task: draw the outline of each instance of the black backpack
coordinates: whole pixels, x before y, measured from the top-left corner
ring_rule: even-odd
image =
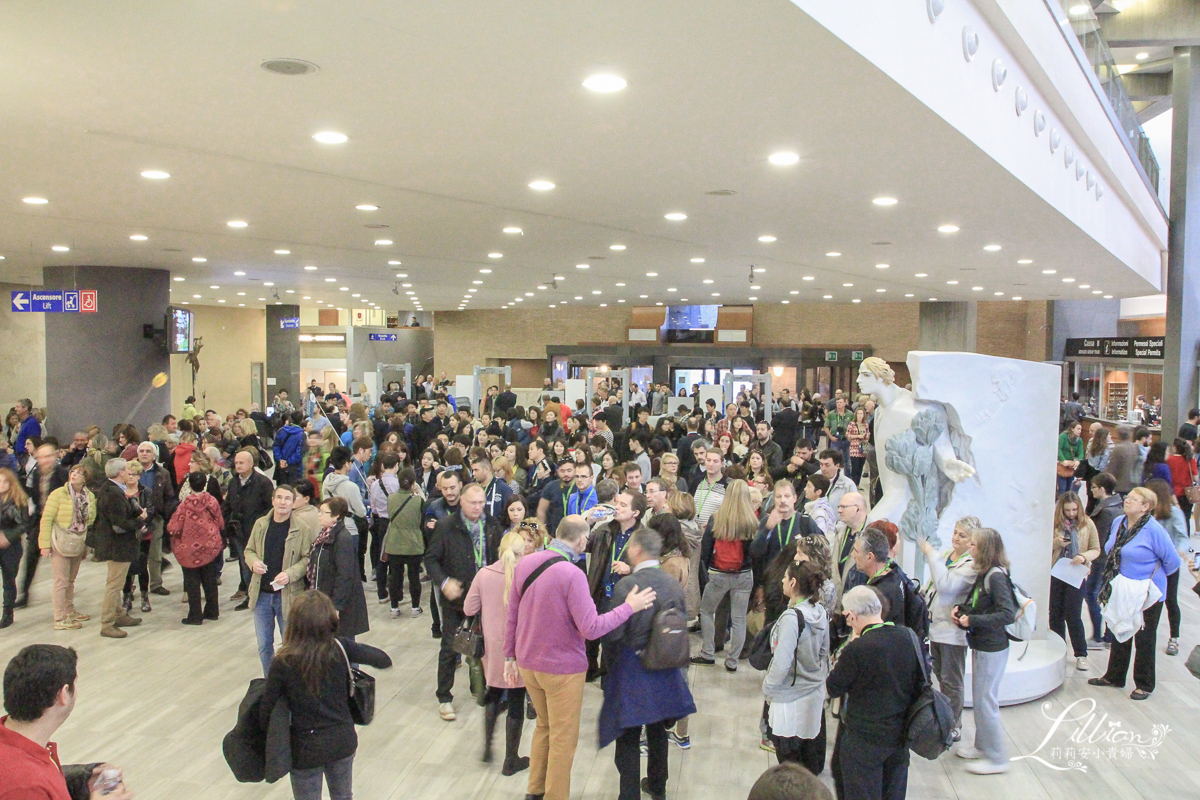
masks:
[[[657,611],[654,615],[649,639],[639,655],[643,667],[651,671],[686,668],[689,664],[690,648],[686,611],[676,607],[665,607]]]
[[[954,714],[949,700],[939,691],[932,687],[922,651],[922,643],[913,632],[911,641],[922,668],[923,686],[907,711],[905,732],[908,748],[913,752],[929,760],[935,760],[953,745]]]
[[[904,596],[904,623],[918,638],[923,665],[927,673],[931,668],[932,664],[929,648],[929,636],[931,615],[925,598],[920,589],[919,583],[901,571],[901,586]]]

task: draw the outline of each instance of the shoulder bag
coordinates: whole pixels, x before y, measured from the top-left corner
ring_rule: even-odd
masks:
[[[476,615],[464,618],[452,641],[452,650],[461,655],[473,658],[482,658],[485,651],[485,644],[482,630],[481,615]]]
[[[1197,482],[1200,480],[1200,474],[1193,473],[1192,476],[1192,483],[1184,488],[1184,495],[1187,501],[1193,505],[1200,504],[1200,483]],[[1189,461],[1187,465],[1190,472],[1195,462]]]
[[[910,630],[909,635],[922,670],[923,684],[914,701],[909,707],[906,716],[905,734],[908,747],[911,751],[929,760],[935,760],[950,748],[953,742],[954,713],[949,700],[931,684],[918,637]]]
[[[51,532],[51,545],[54,551],[63,557],[72,558],[82,556],[86,549],[85,541],[87,532],[77,533],[60,526],[57,522],[53,522]]]
[[[374,678],[363,671],[353,668],[346,652],[340,641],[335,638],[335,642],[346,663],[348,674],[348,691],[349,707],[352,718],[357,725],[368,725],[373,720],[375,709],[376,683]]]

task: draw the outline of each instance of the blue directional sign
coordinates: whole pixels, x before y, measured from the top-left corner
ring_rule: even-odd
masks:
[[[12,312],[28,312],[30,308],[29,292],[25,291],[12,291]]]
[[[369,341],[373,341],[394,342],[398,340],[397,334],[392,334],[370,333],[369,336]]]
[[[298,329],[300,326],[300,319],[296,316],[291,318],[280,318],[280,325],[281,329]]]

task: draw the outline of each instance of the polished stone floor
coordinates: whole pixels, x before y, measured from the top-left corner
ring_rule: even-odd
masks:
[[[49,564],[42,564],[29,608],[19,611],[16,624],[0,633],[0,662],[4,663],[24,645],[39,641],[74,646],[81,655],[76,712],[56,736],[64,762],[111,761],[124,767],[128,782],[140,800],[290,798],[287,779],[272,785],[236,783],[221,756],[221,739],[232,726],[248,681],[259,673],[251,618],[224,599],[221,619],[198,628],[182,627],[181,576],[177,568],[165,573],[171,597],[154,597],[154,608],[124,641],[101,639],[95,618],[78,631],[56,632],[50,628]],[[1006,776],[978,777],[966,773],[960,760],[948,754],[935,763],[913,757],[908,796],[920,800],[1010,798],[1045,800],[1052,798],[1187,798],[1200,796],[1200,684],[1184,669],[1184,658],[1200,640],[1200,604],[1185,573],[1180,593],[1184,620],[1181,656],[1165,657],[1166,613],[1159,631],[1158,689],[1147,702],[1132,702],[1124,692],[1086,686],[1086,678],[1100,674],[1108,654],[1093,652],[1091,672],[1069,669],[1066,684],[1043,701],[1002,710],[1013,755],[1035,754],[1046,762],[1018,761]],[[482,713],[465,692],[465,672],[459,671],[458,720],[449,724],[438,719],[434,694],[437,647],[427,618],[391,620],[369,593],[372,630],[361,639],[389,651],[395,667],[379,672],[376,721],[359,731],[360,743],[355,766],[355,794],[361,800],[428,798],[519,800],[525,791],[525,776],[500,777],[498,764],[480,764]],[[740,800],[774,757],[758,748],[761,675],[744,663],[735,675],[720,668],[692,668],[690,678],[699,712],[691,722],[692,749],[685,752],[671,746],[669,797],[702,800]],[[602,690],[589,684],[585,696],[581,739],[573,771],[573,798],[615,798],[618,788],[612,748],[596,750],[596,723]],[[1065,723],[1051,733],[1054,718],[1076,700],[1096,700],[1096,718],[1084,733],[1126,731],[1150,740],[1155,724],[1170,728],[1155,751],[1068,740],[1081,723]],[[78,580],[77,606],[97,617],[105,572],[100,564],[84,563]],[[527,724],[522,752],[526,752],[533,724]],[[1072,759],[1086,770],[1066,768]],[[234,592],[227,580],[222,598]]]

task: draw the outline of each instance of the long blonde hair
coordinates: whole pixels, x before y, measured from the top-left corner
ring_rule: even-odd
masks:
[[[505,579],[502,598],[504,609],[508,608],[510,594],[513,582],[515,567],[519,559],[524,555],[525,539],[518,529],[508,533],[502,538],[499,547],[499,560],[503,566]]]
[[[757,531],[758,523],[747,482],[741,479],[730,482],[720,506],[713,517],[713,535],[718,541],[751,540]]]
[[[0,475],[6,479],[9,487],[7,493],[0,497],[0,500],[10,500],[14,505],[23,510],[28,505],[28,496],[21,484],[20,480],[14,471],[8,468],[0,468]]]
[[[1063,492],[1056,503],[1054,513],[1054,529],[1057,534],[1067,528],[1067,520],[1065,514],[1065,507],[1069,505],[1075,505],[1077,509],[1077,515],[1075,525],[1082,537],[1087,538],[1087,531],[1095,528],[1094,521],[1086,514],[1086,509],[1078,494],[1071,492]]]

